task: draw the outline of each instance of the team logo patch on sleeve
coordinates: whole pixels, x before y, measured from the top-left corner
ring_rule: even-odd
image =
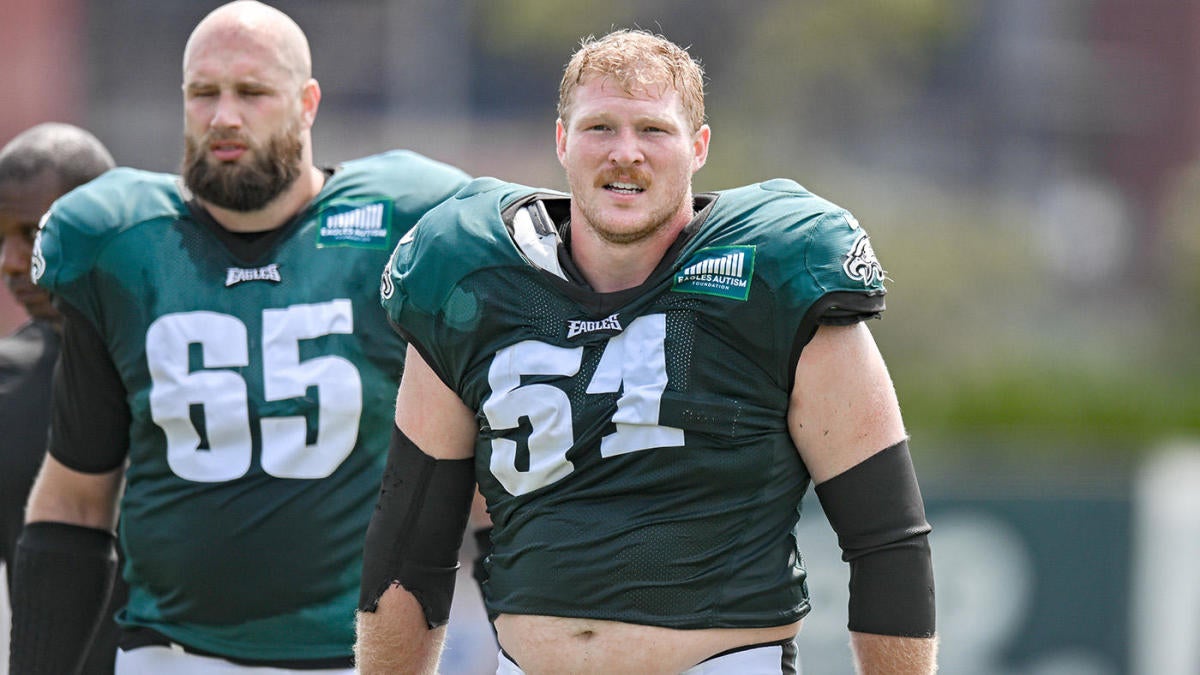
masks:
[[[387,249],[390,230],[391,204],[387,201],[365,204],[358,203],[331,205],[323,212],[317,240],[317,248],[337,246],[345,246],[374,249]]]
[[[382,299],[387,300],[391,298],[394,294],[395,288],[390,272],[390,266],[386,269],[385,269],[381,276],[381,286],[380,290]]]
[[[30,274],[33,283],[37,284],[43,276],[46,269],[46,263],[42,248],[42,231],[40,227],[34,238],[32,250]],[[44,224],[46,218],[43,218],[42,223]]]
[[[705,248],[695,253],[674,276],[672,291],[712,295],[743,301],[748,298],[754,267],[756,247],[751,245]]]
[[[885,272],[877,259],[866,232],[860,231],[843,261],[843,270],[849,278],[862,282],[866,287],[879,283],[883,280]]]

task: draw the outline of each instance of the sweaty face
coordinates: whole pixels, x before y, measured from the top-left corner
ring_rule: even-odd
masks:
[[[189,134],[185,136],[185,150],[182,173],[186,185],[198,197],[220,207],[243,212],[261,209],[294,183],[301,173],[302,159],[302,143],[298,129],[293,128],[284,130],[270,137],[264,145],[258,145],[233,130],[212,129],[198,139]],[[245,146],[245,150],[234,160],[222,160],[211,150],[230,142]]]
[[[573,224],[589,228],[601,240],[620,245],[640,242],[664,230],[683,226],[692,216],[691,179],[703,164],[707,153],[708,127],[692,132],[677,92],[672,88],[644,90],[628,93],[605,79],[595,77],[580,85],[573,95],[566,120],[560,120],[557,130],[558,157],[565,170],[572,194]]]
[[[52,172],[46,171],[28,181],[0,184],[0,261],[6,284],[15,297],[24,307],[30,316],[35,318],[53,320],[59,316],[52,304],[50,295],[44,290],[34,285],[30,276],[32,246],[41,216],[61,193],[58,179]]]

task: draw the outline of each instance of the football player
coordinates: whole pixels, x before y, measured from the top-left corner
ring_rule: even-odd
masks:
[[[66,318],[62,361],[56,382],[51,444],[33,491],[16,564],[12,669],[13,673],[72,673],[111,571],[118,501],[130,599],[117,617],[124,631],[117,673],[233,672],[242,667],[350,673],[363,535],[377,494],[405,346],[379,309],[378,274],[399,237],[429,208],[457,191],[468,179],[461,171],[407,151],[387,152],[327,170],[314,166],[311,132],[321,98],[304,32],[284,13],[253,0],[241,0],[214,10],[194,28],[183,54],[184,150],[182,177],[118,168],[53,204],[34,250],[34,278],[60,300]]]
[[[453,566],[476,479],[494,524],[483,592],[500,641],[500,673],[793,673],[796,666],[794,638],[809,607],[800,542],[794,537],[803,493],[813,483],[851,567],[849,623],[857,666],[862,673],[931,673],[935,668],[934,590],[924,511],[894,388],[865,322],[884,311],[884,274],[865,232],[851,214],[787,179],[707,194],[693,194],[692,177],[706,161],[712,131],[704,122],[702,71],[684,49],[643,31],[619,31],[582,43],[561,80],[556,140],[570,196],[482,178],[430,213],[397,247],[382,283],[383,305],[411,343],[379,505],[368,530],[359,619],[358,664],[363,673],[434,671],[453,586]]]
[[[0,435],[5,439],[0,459],[0,559],[5,562],[10,596],[15,547],[23,525],[26,499],[45,452],[50,413],[52,371],[60,349],[61,318],[48,293],[34,285],[30,274],[32,247],[39,220],[55,198],[115,166],[111,154],[94,135],[76,126],[59,123],[43,123],[21,132],[0,151],[0,255],[5,283],[31,319],[0,341]],[[117,632],[111,610],[125,598],[124,584],[117,580],[108,609],[100,621],[83,671],[100,675],[113,672]]]

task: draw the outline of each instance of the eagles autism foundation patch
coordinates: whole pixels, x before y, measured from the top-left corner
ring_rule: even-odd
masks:
[[[342,246],[376,249],[388,249],[391,210],[389,202],[376,202],[365,204],[336,204],[329,207],[323,212],[317,240],[317,247]]]
[[[702,249],[693,255],[675,275],[672,291],[713,295],[743,301],[748,298],[754,267],[756,246],[728,246]]]

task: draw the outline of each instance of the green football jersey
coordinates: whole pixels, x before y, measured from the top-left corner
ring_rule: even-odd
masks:
[[[117,168],[53,204],[38,238],[35,268],[36,281],[80,310],[102,337],[124,385],[132,418],[120,530],[131,597],[118,619],[123,625],[148,627],[186,645],[225,656],[263,660],[347,658],[352,652],[362,547],[389,443],[396,388],[406,347],[379,309],[378,277],[397,241],[426,211],[468,182],[464,173],[411,152],[396,151],[346,163],[330,176],[317,197],[279,232],[257,260],[238,259],[187,201],[176,176]]]
[[[569,213],[569,197],[482,178],[429,213],[395,250],[382,286],[384,307],[438,374],[477,414],[476,473],[494,523],[485,594],[489,612],[596,618],[679,628],[775,626],[798,620],[809,611],[804,570],[795,533],[801,502],[810,480],[788,432],[786,415],[795,366],[802,348],[821,322],[848,323],[883,311],[883,273],[865,233],[850,214],[785,179],[697,197],[698,214],[647,281],[635,289],[599,295],[574,278],[559,233]]]

